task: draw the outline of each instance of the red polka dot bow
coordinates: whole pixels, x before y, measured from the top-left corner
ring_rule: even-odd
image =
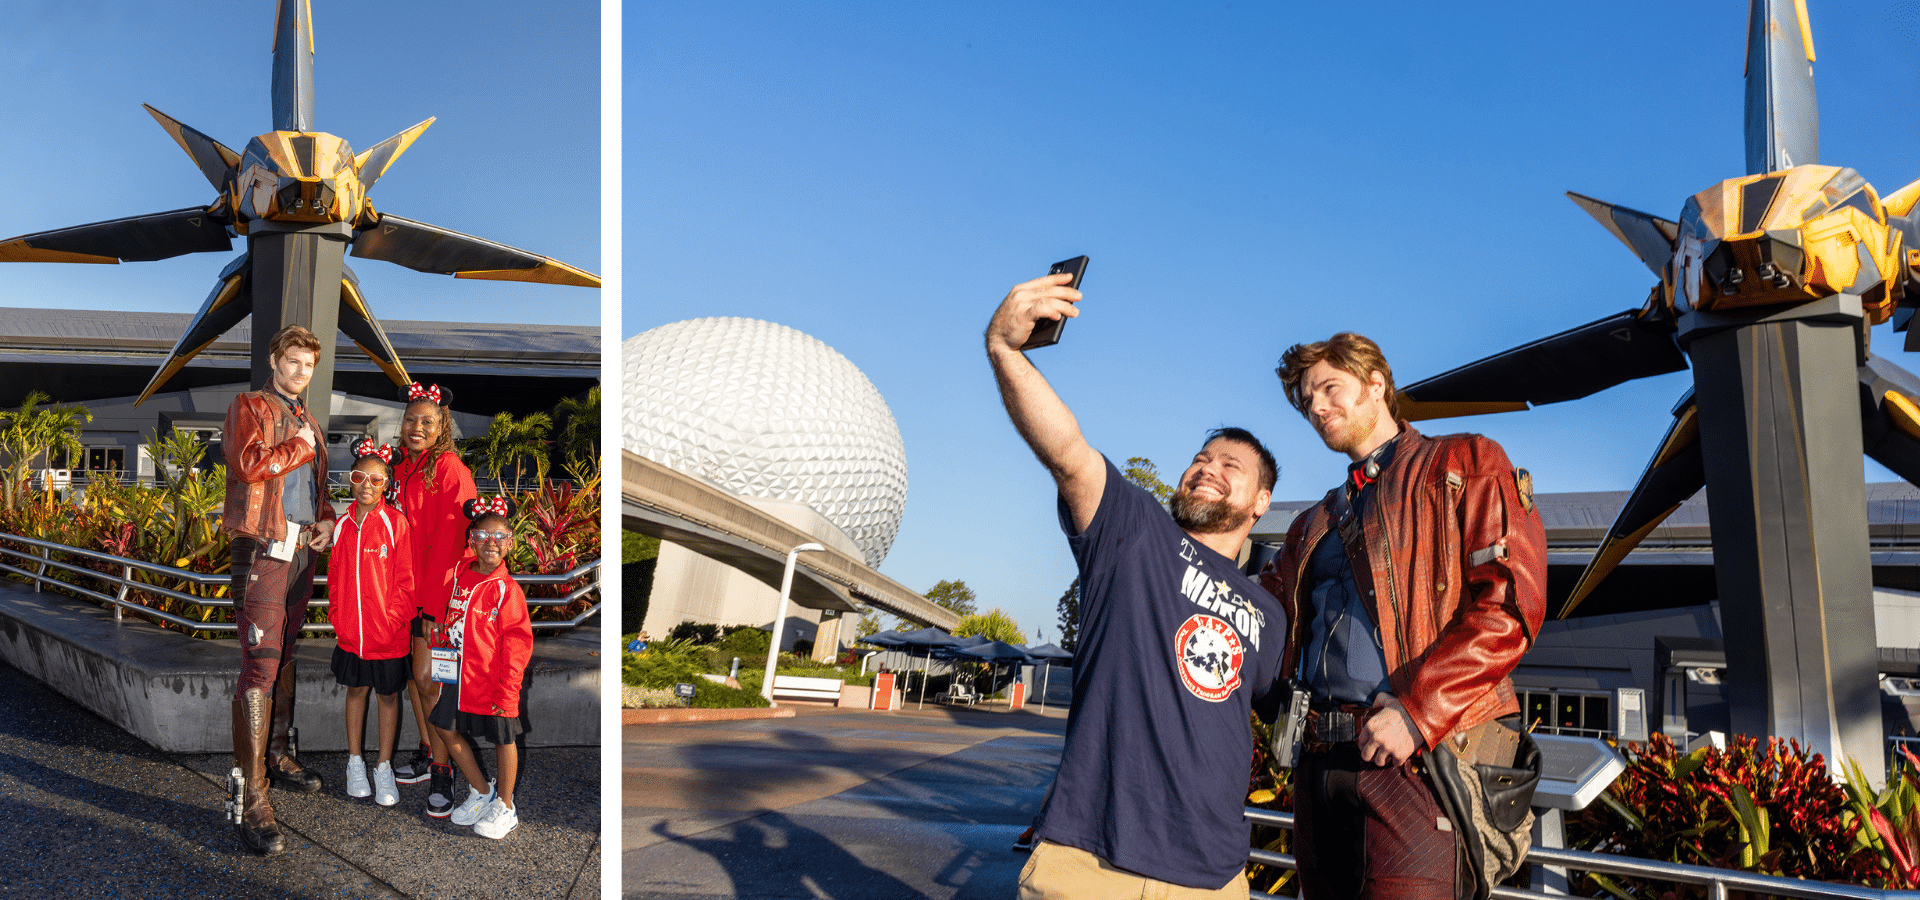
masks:
[[[445,405],[442,388],[438,385],[423,385],[417,382],[413,382],[407,386],[407,398],[409,402],[426,398],[437,405]]]
[[[355,458],[376,457],[387,463],[391,463],[393,459],[394,449],[388,444],[375,445],[371,439],[364,438],[352,445],[351,451]]]

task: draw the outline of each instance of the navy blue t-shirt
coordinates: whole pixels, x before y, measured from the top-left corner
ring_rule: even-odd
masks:
[[[1224,557],[1185,534],[1150,494],[1125,480],[1109,461],[1101,503],[1085,533],[1074,535],[1065,502],[1060,503],[1060,518],[1080,569],[1081,619],[1065,750],[1037,835],[1045,840],[1086,850],[1127,871],[1184,886],[1217,889],[1242,872],[1249,847],[1249,826],[1243,817],[1252,751],[1249,712],[1258,707],[1270,719],[1286,631],[1284,613],[1272,598]]]

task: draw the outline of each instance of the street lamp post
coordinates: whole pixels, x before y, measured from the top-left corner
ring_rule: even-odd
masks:
[[[766,663],[761,694],[772,704],[776,664],[782,641],[788,602],[798,554],[802,552],[824,552],[826,548],[822,544],[809,542],[794,547],[787,553],[778,606],[776,610],[770,646]]]

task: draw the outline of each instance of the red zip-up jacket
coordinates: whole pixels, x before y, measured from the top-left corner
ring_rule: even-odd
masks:
[[[526,596],[502,563],[486,575],[473,572],[469,565],[461,564],[447,608],[449,629],[453,629],[460,652],[459,710],[465,713],[513,718],[519,715],[518,704],[523,675],[531,657],[532,631]]]
[[[428,481],[426,459],[411,457],[392,466],[396,489],[395,503],[407,518],[412,534],[419,611],[442,623],[446,622],[446,605],[455,581],[455,573],[467,551],[467,531],[469,523],[461,509],[465,501],[478,496],[470,470],[454,453],[442,453],[435,467],[435,477]]]
[[[329,622],[333,624],[339,647],[367,661],[404,658],[410,650],[409,624],[416,610],[415,568],[409,524],[399,511],[383,503],[365,515],[365,522],[356,522],[352,510],[337,518],[328,575]]]

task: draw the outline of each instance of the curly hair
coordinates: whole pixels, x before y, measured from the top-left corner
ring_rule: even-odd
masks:
[[[421,454],[425,461],[425,468],[427,483],[432,484],[436,479],[438,463],[443,454],[455,451],[451,413],[448,408],[423,398],[409,402],[405,409],[410,412],[416,404],[423,404],[436,411],[439,430],[434,443]]]
[[[1286,399],[1304,416],[1311,415],[1301,385],[1305,372],[1314,365],[1323,361],[1358,378],[1365,384],[1376,370],[1384,377],[1389,414],[1397,421],[1401,419],[1398,398],[1391,369],[1378,345],[1364,336],[1351,332],[1340,332],[1325,341],[1294,345],[1285,351],[1275,372],[1281,380]]]

